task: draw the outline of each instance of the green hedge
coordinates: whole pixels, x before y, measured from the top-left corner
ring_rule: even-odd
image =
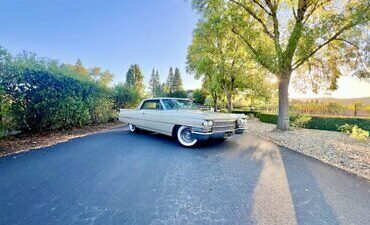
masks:
[[[54,61],[35,58],[35,55],[21,55],[16,57],[12,57],[4,52],[0,45],[0,60],[0,69],[1,73],[0,80],[0,129],[5,130],[46,130],[70,128],[87,124],[98,123],[102,123],[113,120],[117,118],[117,112],[114,107],[114,100],[112,90],[102,86],[97,83],[86,74],[79,73],[73,69],[75,67],[64,64],[59,64]]]
[[[232,113],[241,114],[250,115],[248,116],[252,115],[256,117],[257,117],[258,112],[254,111],[237,110],[233,110]]]
[[[362,118],[355,118],[335,117],[321,117],[315,116],[309,121],[308,126],[310,129],[314,129],[329,130],[338,131],[339,126],[346,124],[355,125],[365,130],[370,131],[370,119]]]
[[[258,117],[259,118],[261,122],[276,124],[277,124],[277,115],[269,114],[258,113],[256,117]]]
[[[365,130],[370,131],[370,119],[362,118],[355,118],[335,117],[334,117],[311,116],[312,119],[308,122],[307,127],[309,129],[329,130],[334,131],[338,131],[339,126],[346,124],[355,125]],[[258,113],[257,116],[260,120],[262,122],[276,124],[277,122],[277,115],[269,114]]]

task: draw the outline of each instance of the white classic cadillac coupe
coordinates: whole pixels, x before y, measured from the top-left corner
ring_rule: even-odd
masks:
[[[171,136],[176,137],[180,144],[186,147],[194,146],[198,140],[206,140],[212,138],[225,138],[235,134],[242,134],[246,126],[246,117],[242,114],[232,114],[209,112],[198,110],[195,104],[190,99],[174,98],[153,98],[149,99],[143,100],[137,109],[121,109],[119,116],[120,121],[128,123],[130,131],[134,132],[138,129],[143,129]]]

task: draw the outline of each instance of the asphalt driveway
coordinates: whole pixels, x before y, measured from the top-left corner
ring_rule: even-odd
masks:
[[[370,224],[370,183],[364,180],[288,149],[283,148],[250,134],[232,137],[228,141],[203,144],[191,150],[183,149],[173,139],[163,136],[144,132],[136,134],[129,133],[126,128],[76,139],[36,151],[0,158],[0,224],[23,224],[27,225],[60,224],[226,224]]]

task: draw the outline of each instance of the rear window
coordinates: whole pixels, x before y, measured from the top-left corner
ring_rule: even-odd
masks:
[[[148,100],[144,102],[141,108],[142,109],[160,110],[162,109],[162,107],[159,100]]]

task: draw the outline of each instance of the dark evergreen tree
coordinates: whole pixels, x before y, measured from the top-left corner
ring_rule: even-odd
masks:
[[[160,94],[160,88],[161,84],[160,83],[158,69],[156,72],[154,68],[153,68],[150,80],[149,81],[149,88],[151,93],[153,97],[158,97]]]
[[[175,92],[174,91],[173,85],[174,83],[174,74],[173,69],[171,66],[169,72],[167,79],[167,82],[166,82],[168,89],[169,93]]]
[[[139,94],[140,95],[142,95],[144,91],[144,85],[143,81],[144,77],[138,64],[132,64],[126,74],[126,85],[131,88],[135,89]]]
[[[177,68],[175,68],[175,70],[173,82],[172,86],[173,90],[173,92],[175,92],[182,91],[183,89],[183,84],[180,72],[181,71]]]

